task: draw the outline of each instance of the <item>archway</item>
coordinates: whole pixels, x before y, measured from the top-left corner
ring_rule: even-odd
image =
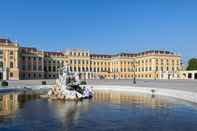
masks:
[[[197,73],[194,74],[194,79],[197,79]]]
[[[188,75],[188,79],[191,79],[192,77],[192,73],[189,73]]]

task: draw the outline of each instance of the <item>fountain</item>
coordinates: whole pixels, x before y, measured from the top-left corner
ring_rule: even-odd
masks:
[[[59,77],[56,81],[56,85],[51,88],[48,93],[48,97],[52,99],[72,100],[78,100],[82,99],[91,98],[93,96],[93,92],[92,87],[91,87],[87,85],[83,85],[79,84],[81,83],[79,75],[79,73],[74,73],[70,72],[69,67],[67,64],[66,66],[65,66],[59,70]]]

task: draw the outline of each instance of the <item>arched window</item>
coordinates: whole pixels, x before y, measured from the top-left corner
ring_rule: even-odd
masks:
[[[189,79],[193,78],[192,77],[192,73],[189,73],[188,76]]]
[[[13,68],[14,64],[13,66],[13,62],[10,62],[10,68]]]

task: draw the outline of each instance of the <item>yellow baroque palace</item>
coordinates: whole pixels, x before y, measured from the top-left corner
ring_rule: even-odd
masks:
[[[9,80],[37,79],[54,79],[58,77],[58,69],[65,65],[69,65],[70,70],[73,72],[78,72],[83,79],[132,79],[134,76],[138,79],[176,79],[180,78],[180,72],[182,68],[181,63],[181,56],[169,51],[154,50],[146,51],[139,53],[120,53],[112,55],[95,54],[91,53],[87,50],[77,49],[70,49],[63,52],[52,52],[42,51],[35,48],[25,47],[20,47],[18,43],[12,41],[6,38],[0,38],[0,79]]]

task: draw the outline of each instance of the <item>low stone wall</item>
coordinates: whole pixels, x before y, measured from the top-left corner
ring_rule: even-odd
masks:
[[[106,91],[115,91],[122,92],[120,91],[129,92],[136,92],[150,94],[166,96],[184,100],[192,102],[197,103],[197,92],[186,91],[182,90],[170,89],[161,88],[147,87],[135,87],[120,85],[119,86],[113,85],[90,85],[88,86],[92,86],[95,91],[99,90]],[[48,89],[52,87],[54,85],[35,85],[33,86],[25,86],[25,87],[30,88],[34,90],[44,89]],[[2,88],[1,87],[0,92],[5,90],[12,89],[23,89],[24,87],[20,86],[18,87],[12,87]]]
[[[93,85],[95,91],[98,90],[115,91],[119,91],[119,92],[123,91],[130,92],[136,92],[150,94],[166,96],[184,100],[192,102],[197,103],[197,92],[182,91],[178,90],[170,89],[154,88],[146,87],[148,88],[144,87],[136,87],[122,86],[106,85],[108,86],[104,85]]]

